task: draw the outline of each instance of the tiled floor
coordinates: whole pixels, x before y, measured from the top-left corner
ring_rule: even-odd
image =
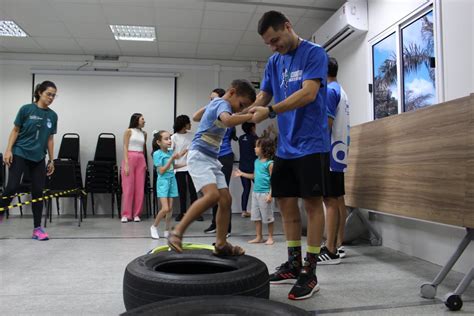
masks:
[[[0,315],[117,315],[125,311],[122,295],[122,280],[125,267],[132,260],[156,246],[165,244],[165,239],[153,240],[149,237],[150,220],[134,223],[121,224],[117,218],[99,217],[88,217],[79,229],[72,217],[55,215],[47,230],[51,237],[51,241],[41,242],[30,240],[32,220],[28,215],[22,218],[15,215],[0,225]],[[363,244],[346,247],[348,255],[339,266],[318,266],[318,276],[322,291],[310,299],[297,302],[286,299],[290,287],[286,285],[272,286],[270,299],[294,305],[317,314],[352,315],[432,315],[451,314],[442,301],[443,296],[454,289],[462,278],[462,274],[452,272],[438,289],[436,300],[427,300],[419,297],[419,288],[422,283],[431,281],[439,270],[439,266],[403,254],[384,247],[376,247]],[[249,255],[256,256],[266,263],[270,271],[286,259],[286,248],[279,217],[276,226],[276,242],[273,246],[257,245],[247,245],[247,240],[251,239],[254,228],[249,220],[234,214],[231,242],[244,246]],[[202,233],[209,223],[209,219],[192,224],[185,240],[203,243],[212,243],[213,237]],[[474,290],[472,285],[463,296],[464,305],[462,310],[455,315],[474,314]]]

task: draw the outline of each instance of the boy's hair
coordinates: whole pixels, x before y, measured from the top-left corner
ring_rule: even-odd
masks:
[[[161,130],[153,134],[152,149],[152,154],[156,151],[160,149],[160,147],[157,143],[157,142],[162,140],[162,134],[167,131],[163,130]]]
[[[330,57],[328,63],[328,76],[333,77],[337,77],[338,69],[338,64],[337,60],[333,57]]]
[[[244,122],[242,125],[242,130],[243,130],[245,134],[249,134],[251,133],[253,128],[255,127],[255,123],[248,122]]]
[[[129,128],[138,128],[139,124],[139,120],[142,115],[141,113],[133,113],[130,119]]]
[[[181,115],[177,117],[176,117],[173,128],[174,129],[174,133],[176,133],[182,130],[186,125],[191,123],[190,120],[190,118],[186,115]]]
[[[255,90],[252,85],[248,80],[242,79],[235,79],[237,80],[233,80],[231,84],[231,88],[235,88],[237,96],[246,97],[253,103],[253,101],[254,103],[256,98],[256,94]]]
[[[260,19],[258,23],[258,32],[261,36],[271,27],[276,31],[278,31],[283,29],[286,22],[290,22],[288,18],[282,13],[277,11],[269,11],[265,13],[264,13],[262,17]]]
[[[220,98],[224,95],[226,91],[224,89],[220,88],[215,88],[217,89],[212,90],[212,92],[216,93]]]
[[[271,138],[267,137],[261,137],[256,141],[256,146],[260,147],[261,148],[261,152],[264,158],[271,159],[273,159],[275,152],[275,143]]]

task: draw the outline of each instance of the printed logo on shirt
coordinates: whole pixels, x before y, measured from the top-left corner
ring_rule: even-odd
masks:
[[[51,118],[47,118],[47,126],[50,130],[52,127],[52,123],[50,119]]]
[[[31,120],[43,120],[43,118],[35,115],[30,115],[29,118]]]
[[[299,70],[291,72],[289,80],[289,82],[292,82],[301,80],[302,78],[303,71],[302,70]]]

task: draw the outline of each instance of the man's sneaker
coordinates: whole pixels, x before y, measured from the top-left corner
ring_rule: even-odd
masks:
[[[310,264],[305,261],[305,266],[302,268],[298,278],[295,284],[290,291],[287,297],[292,300],[301,300],[309,298],[315,293],[319,291],[319,287],[316,275],[312,272],[308,265]]]
[[[208,228],[204,230],[204,233],[209,234],[216,233],[216,226],[211,224]]]
[[[340,258],[344,258],[346,255],[345,249],[344,246],[339,246],[341,247],[337,248],[337,254],[338,254]]]
[[[151,236],[153,239],[157,239],[161,238],[159,236],[158,228],[153,225],[150,228]]]
[[[128,218],[124,216],[121,218],[121,222],[123,223],[127,223],[128,222]]]
[[[40,241],[44,241],[49,240],[49,237],[47,233],[40,227],[38,227],[34,229],[32,235],[32,239],[38,240]]]
[[[175,217],[175,221],[179,221],[178,222],[182,220],[184,214],[180,213]]]
[[[135,216],[134,218],[134,222],[140,222],[141,220],[139,216]]]
[[[297,279],[299,274],[298,270],[291,267],[288,261],[284,263],[275,269],[277,271],[269,275],[270,283],[271,284],[293,284],[295,283]]]
[[[340,256],[337,254],[331,253],[326,247],[322,247],[321,250],[320,254],[318,255],[317,262],[318,265],[331,265],[340,264],[341,260],[340,261]]]

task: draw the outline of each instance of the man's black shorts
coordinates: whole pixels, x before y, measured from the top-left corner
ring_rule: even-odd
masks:
[[[326,191],[329,178],[329,153],[317,153],[293,159],[284,159],[276,157],[274,160],[274,164],[271,178],[272,194],[273,197],[299,197],[303,198],[324,196]]]
[[[328,188],[326,192],[325,197],[339,197],[345,195],[345,187],[344,176],[344,172],[339,172],[329,171],[329,179]]]

